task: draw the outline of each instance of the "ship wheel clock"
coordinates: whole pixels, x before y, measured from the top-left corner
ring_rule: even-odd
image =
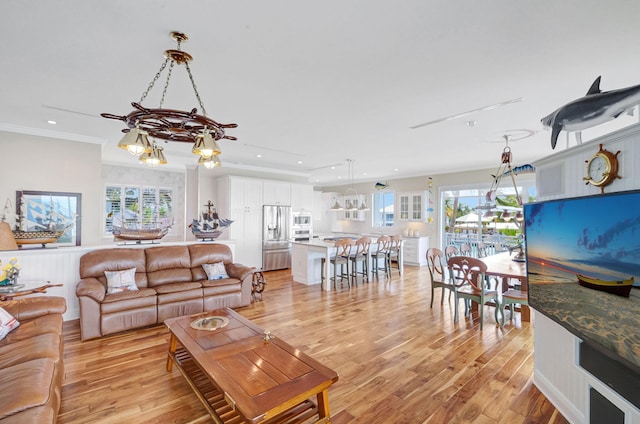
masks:
[[[587,183],[600,188],[602,194],[604,192],[604,188],[610,184],[616,179],[620,179],[622,177],[618,175],[619,164],[617,156],[621,153],[618,151],[614,154],[608,150],[604,149],[602,144],[599,144],[600,150],[593,155],[590,159],[586,161],[586,171],[587,175],[582,179]]]

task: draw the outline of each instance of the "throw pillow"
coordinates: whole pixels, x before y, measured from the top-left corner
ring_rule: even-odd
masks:
[[[106,271],[104,272],[107,279],[107,294],[111,294],[123,292],[128,291],[138,290],[137,286],[135,282],[135,268],[119,271]]]
[[[21,324],[17,320],[4,309],[0,307],[0,340],[3,340],[9,332],[18,327]]]
[[[204,264],[202,265],[206,273],[209,280],[215,280],[219,279],[228,278],[225,267],[223,262],[219,262],[212,264]]]

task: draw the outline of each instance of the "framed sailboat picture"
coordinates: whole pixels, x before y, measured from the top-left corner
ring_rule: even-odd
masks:
[[[16,192],[16,222],[14,236],[19,245],[40,245],[53,244],[57,246],[81,246],[81,223],[80,219],[81,209],[81,194],[77,193],[23,190]]]

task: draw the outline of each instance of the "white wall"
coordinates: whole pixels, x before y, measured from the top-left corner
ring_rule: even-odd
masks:
[[[101,192],[101,145],[68,141],[50,138],[32,136],[14,133],[0,132],[0,196],[1,206],[4,207],[6,199],[10,199],[15,212],[16,191],[27,190],[67,192],[81,193],[82,197],[81,236],[83,245],[94,245],[102,241],[99,226],[102,197]]]

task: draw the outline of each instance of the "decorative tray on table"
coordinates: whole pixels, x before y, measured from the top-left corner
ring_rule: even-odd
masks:
[[[212,331],[221,328],[225,327],[229,322],[228,318],[221,316],[208,316],[199,318],[191,322],[190,326],[194,329],[199,330],[205,330]]]
[[[26,284],[14,284],[10,285],[0,286],[0,293],[12,293],[18,291],[23,288]]]

